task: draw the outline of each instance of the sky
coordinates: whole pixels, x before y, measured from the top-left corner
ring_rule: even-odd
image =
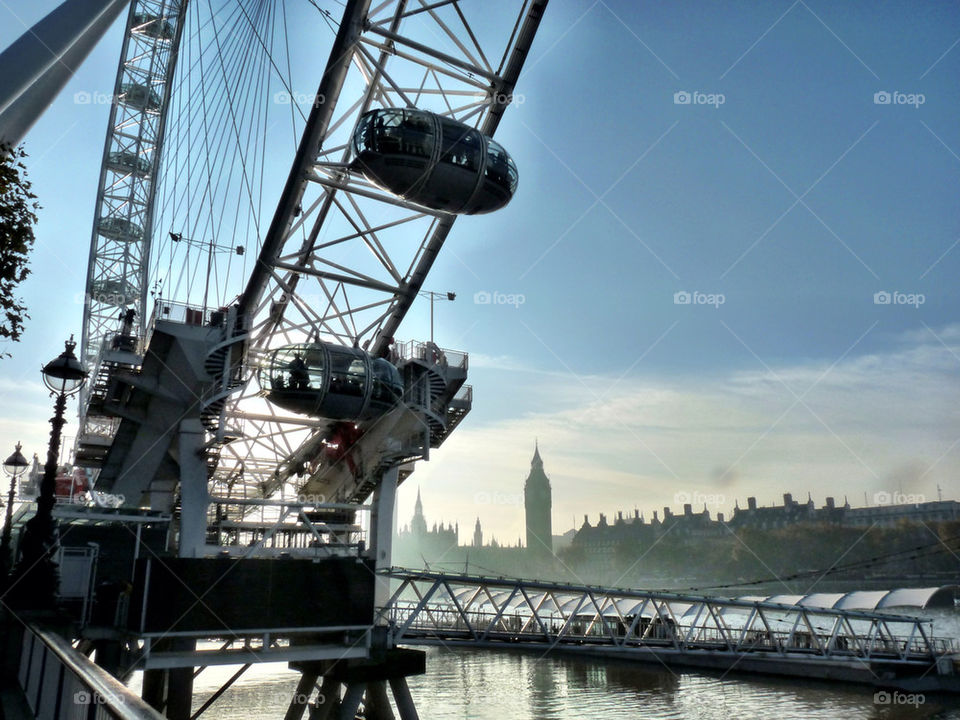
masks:
[[[475,408],[448,441],[401,487],[398,517],[407,522],[419,487],[428,521],[460,522],[465,543],[478,516],[488,537],[511,543],[523,532],[522,486],[537,441],[552,485],[555,534],[607,513],[680,509],[684,502],[726,514],[750,495],[769,505],[788,492],[821,505],[828,495],[859,505],[908,499],[957,499],[960,456],[960,289],[960,218],[955,204],[960,180],[960,11],[955,5],[902,2],[652,2],[551,0],[498,138],[520,169],[520,191],[508,207],[494,214],[460,219],[424,288],[458,293],[455,302],[437,302],[435,332],[440,346],[469,351]],[[0,360],[0,448],[22,441],[27,454],[44,451],[51,407],[38,371],[80,327],[89,238],[108,107],[75,101],[76,93],[111,89],[122,35],[116,26],[26,138],[29,174],[42,206],[30,277],[21,290],[32,315],[22,342],[1,347],[13,356]],[[5,46],[56,3],[0,1],[0,46]],[[419,299],[398,336],[423,338],[429,334],[429,305]],[[317,24],[324,44],[331,33]]]

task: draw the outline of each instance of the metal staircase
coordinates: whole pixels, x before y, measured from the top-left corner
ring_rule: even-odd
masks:
[[[446,438],[472,408],[472,388],[465,385],[468,367],[468,354],[442,349],[430,342],[424,343],[411,341],[399,347],[400,358],[398,365],[404,379],[406,404],[419,416],[429,429],[429,446],[434,449],[439,448]]]
[[[225,411],[228,398],[242,388],[248,380],[241,361],[243,354],[244,344],[249,336],[244,327],[242,318],[238,316],[236,306],[215,312],[210,323],[223,323],[224,339],[212,347],[204,362],[204,369],[213,381],[211,386],[201,399],[201,420],[205,428],[214,435],[210,447],[212,454],[219,458],[219,449],[225,441],[229,441],[225,420]],[[211,470],[217,468],[214,461]]]
[[[102,345],[90,374],[91,380],[85,397],[86,407],[83,413],[81,428],[78,433],[75,451],[75,465],[98,470],[102,467],[119,425],[119,417],[109,409],[111,402],[116,400],[118,378],[138,373],[143,361],[143,338],[121,332],[109,338],[104,338]]]

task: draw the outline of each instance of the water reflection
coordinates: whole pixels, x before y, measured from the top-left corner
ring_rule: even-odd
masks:
[[[960,720],[960,698],[925,698],[924,704],[916,707],[876,705],[873,688],[796,679],[680,672],[665,667],[631,662],[565,657],[541,657],[537,654],[507,651],[494,653],[472,650],[439,648],[428,650],[427,675],[411,679],[411,687],[422,718],[445,720],[576,720],[587,718],[621,719],[636,718],[726,720],[730,718],[754,718],[848,720],[935,718]]]

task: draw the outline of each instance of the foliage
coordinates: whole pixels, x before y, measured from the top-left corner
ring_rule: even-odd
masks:
[[[29,253],[34,243],[34,226],[37,221],[36,211],[40,209],[28,178],[23,160],[27,155],[22,146],[15,148],[3,144],[0,148],[0,339],[19,340],[24,328],[24,322],[29,316],[21,299],[15,295],[18,286],[30,273],[28,266]]]

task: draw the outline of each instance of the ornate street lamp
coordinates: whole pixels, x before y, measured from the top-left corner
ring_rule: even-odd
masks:
[[[3,463],[3,470],[11,479],[6,508],[5,521],[0,542],[0,585],[5,585],[12,564],[10,556],[10,549],[14,498],[18,480],[26,471],[29,464],[21,452],[21,444],[18,442],[14,451]]]
[[[44,383],[56,398],[47,458],[37,500],[37,513],[26,522],[19,545],[20,557],[10,582],[10,604],[23,609],[52,609],[55,605],[59,582],[59,574],[54,557],[58,543],[58,530],[51,511],[56,501],[55,488],[62,428],[65,424],[64,415],[67,397],[79,390],[87,375],[74,353],[75,344],[72,334],[62,354],[42,368]]]

